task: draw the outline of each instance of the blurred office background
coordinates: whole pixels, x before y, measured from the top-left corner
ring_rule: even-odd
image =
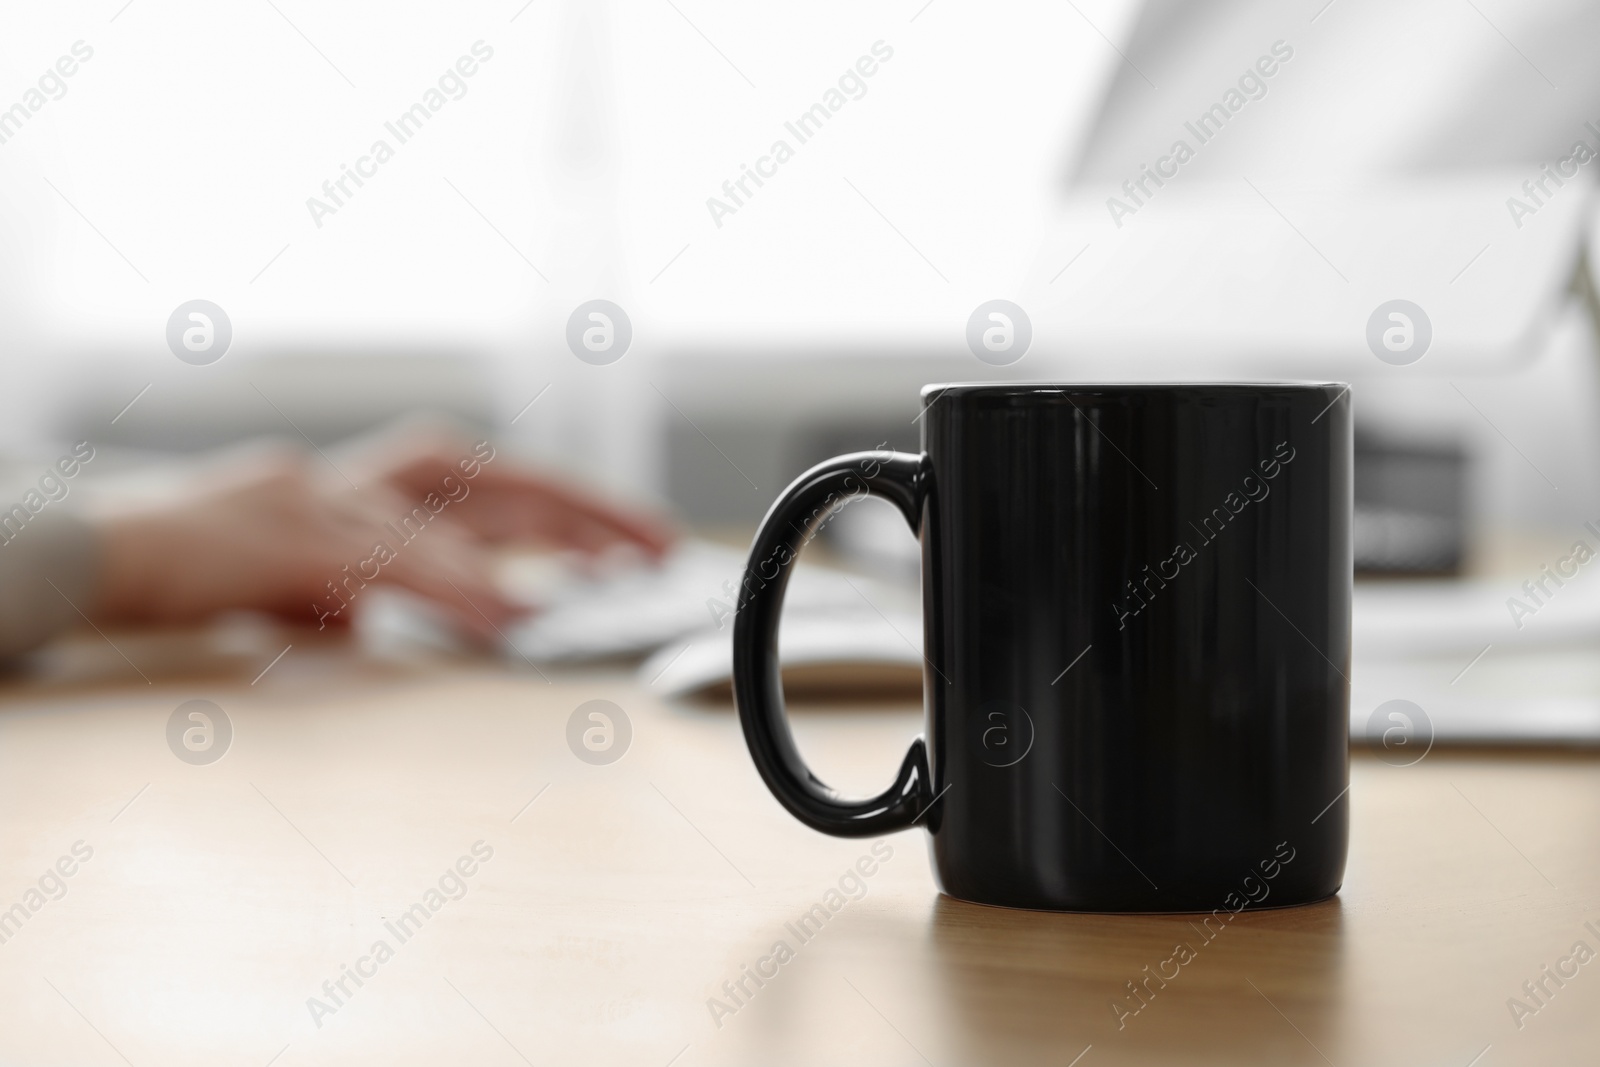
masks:
[[[23,451],[78,437],[131,453],[185,453],[263,434],[335,441],[408,411],[429,408],[487,428],[506,446],[617,491],[662,500],[702,529],[748,529],[787,480],[810,462],[846,448],[913,445],[920,383],[992,377],[1081,379],[1331,377],[1355,383],[1366,543],[1373,564],[1442,571],[1509,538],[1567,535],[1600,512],[1600,378],[1586,267],[1592,163],[1515,218],[1507,204],[1582,143],[1600,150],[1599,8],[1576,0],[1294,0],[822,3],[759,8],[700,0],[506,0],[460,4],[107,0],[11,10],[0,48],[0,107],[11,107],[80,40],[94,52],[0,143],[0,300],[6,389],[0,392],[0,447]],[[478,42],[492,51],[420,130],[319,225],[306,203],[344,172]],[[1265,57],[1284,54],[1226,125],[1133,213],[1114,219],[1106,203],[1160,156]],[[1032,348],[1010,367],[982,364],[965,346],[967,316],[995,297],[1021,304],[1033,322]],[[565,347],[569,313],[594,297],[619,303],[633,320],[633,344],[618,363],[591,367]],[[193,367],[172,357],[164,332],[174,307],[199,297],[227,311],[234,339],[221,362]],[[1390,367],[1368,350],[1367,318],[1393,298],[1427,309],[1434,340],[1420,363]],[[782,137],[795,154],[720,221],[706,206]],[[869,56],[875,73],[845,83],[842,107],[803,145],[785,129]]]

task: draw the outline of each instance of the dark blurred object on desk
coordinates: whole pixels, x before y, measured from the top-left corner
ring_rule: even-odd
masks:
[[[1465,551],[1467,453],[1458,445],[1447,443],[1394,442],[1358,432],[1354,448],[1354,509],[1351,523],[1355,572],[1364,575],[1455,575],[1461,572]]]

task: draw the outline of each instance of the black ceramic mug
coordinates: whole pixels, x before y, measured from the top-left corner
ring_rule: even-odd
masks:
[[[1324,383],[1067,385],[1022,383],[925,387],[922,454],[858,453],[819,464],[794,481],[769,511],[751,549],[734,630],[734,688],[747,743],[764,781],[790,813],[817,830],[843,836],[876,835],[921,824],[930,833],[935,874],[944,893],[967,901],[1023,908],[1120,911],[1205,911],[1306,903],[1337,892],[1346,859],[1351,584],[1352,435],[1348,386]],[[915,739],[891,788],[868,800],[842,799],[811,773],[799,755],[785,717],[776,650],[784,586],[799,550],[835,508],[869,493],[897,505],[921,540],[926,736]]]

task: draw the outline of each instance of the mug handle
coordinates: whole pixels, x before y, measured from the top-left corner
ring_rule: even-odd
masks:
[[[820,463],[797,478],[769,509],[754,539],[740,590],[733,634],[733,688],[745,738],[759,773],[774,795],[792,815],[815,830],[842,837],[872,836],[907,828],[931,807],[930,774],[924,737],[914,739],[892,786],[877,796],[863,800],[846,800],[822,782],[805,763],[797,749],[786,717],[777,650],[778,629],[784,594],[794,561],[826,517],[850,500],[873,494],[894,503],[917,533],[931,475],[923,455],[880,451],[848,454]]]

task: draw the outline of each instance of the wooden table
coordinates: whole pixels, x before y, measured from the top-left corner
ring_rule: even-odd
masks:
[[[816,835],[787,817],[757,780],[730,709],[667,706],[621,671],[537,675],[481,661],[378,660],[303,632],[248,629],[217,633],[73,640],[0,690],[0,910],[23,903],[0,945],[0,1063],[33,1065],[580,1064],[674,1065],[1275,1063],[1492,1065],[1595,1063],[1600,1040],[1600,962],[1583,966],[1518,1026],[1507,1004],[1581,942],[1600,947],[1600,762],[1583,755],[1437,751],[1403,770],[1357,755],[1353,764],[1351,860],[1343,894],[1324,905],[1240,916],[1120,1029],[1110,1004],[1181,943],[1200,940],[1186,918],[1028,914],[966,905],[936,895],[919,831],[887,839],[860,896],[803,942],[790,928],[874,846]],[[818,771],[855,792],[881,787],[920,720],[914,708],[799,709],[795,730]],[[178,760],[165,737],[172,710],[197,697],[224,707],[235,733],[225,757],[206,766]],[[566,743],[569,716],[592,698],[623,707],[634,733],[624,757],[606,766],[581,762]],[[334,1000],[345,964],[369,974]],[[781,939],[791,958],[761,964]],[[759,988],[743,968],[776,971]]]

